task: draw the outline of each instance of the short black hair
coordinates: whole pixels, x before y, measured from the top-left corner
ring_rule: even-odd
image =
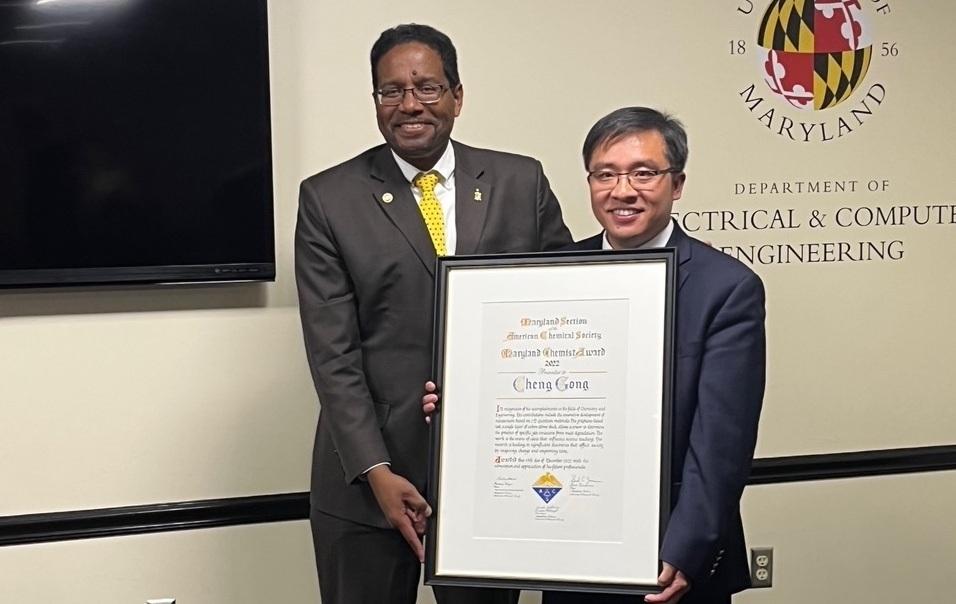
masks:
[[[433,49],[441,59],[444,73],[452,89],[456,88],[460,83],[458,70],[456,49],[448,36],[434,28],[426,25],[412,23],[399,25],[384,31],[373,45],[370,55],[373,88],[378,89],[377,66],[382,57],[393,48],[402,44],[415,42],[423,44]]]
[[[651,108],[643,107],[624,107],[616,110],[602,118],[592,126],[586,137],[583,147],[583,157],[586,169],[595,150],[600,145],[611,144],[631,134],[652,131],[660,133],[666,144],[666,157],[671,167],[680,172],[685,168],[689,152],[686,132],[681,122],[674,117]]]

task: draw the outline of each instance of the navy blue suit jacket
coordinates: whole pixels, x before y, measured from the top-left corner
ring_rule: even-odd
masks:
[[[686,574],[692,582],[693,601],[708,594],[725,595],[750,587],[749,568],[738,502],[750,473],[765,382],[765,297],[762,282],[754,272],[740,262],[687,235],[676,225],[667,246],[677,248],[678,280],[676,320],[676,369],[673,409],[672,469],[674,482],[674,506],[662,543],[661,558]],[[570,245],[569,250],[601,250],[603,233]]]

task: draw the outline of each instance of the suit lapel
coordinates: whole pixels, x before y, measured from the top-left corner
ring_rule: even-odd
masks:
[[[436,256],[435,250],[410,187],[392,157],[389,147],[385,146],[373,157],[370,173],[375,202],[400,231],[411,246],[428,271],[433,275]],[[369,246],[374,247],[377,242],[369,241]]]
[[[574,244],[574,248],[585,250],[601,250],[603,247],[604,231],[601,232],[593,236],[580,241]]]
[[[665,246],[676,248],[677,252],[678,270],[678,291],[683,286],[690,274],[692,254],[693,250],[690,239],[683,231],[675,222],[673,231]],[[597,235],[581,241],[576,244],[577,249],[591,249],[598,250],[602,249],[604,232],[603,231]]]
[[[493,187],[487,178],[482,178],[485,174],[485,167],[479,164],[470,149],[453,141],[455,155],[455,204],[457,241],[455,254],[473,254],[477,250],[486,218],[489,204],[497,202],[493,196]]]
[[[675,222],[673,231],[667,243],[667,247],[673,247],[677,249],[678,267],[678,291],[683,285],[690,274],[690,262],[692,258],[692,248],[690,239]]]

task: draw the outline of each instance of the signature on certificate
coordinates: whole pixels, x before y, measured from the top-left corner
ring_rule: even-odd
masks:
[[[569,486],[571,494],[576,496],[595,497],[600,496],[600,492],[603,481],[591,477],[587,475],[572,475]]]
[[[492,488],[493,490],[493,497],[498,498],[519,499],[525,490],[516,486],[516,478],[509,476],[498,476],[493,482]]]

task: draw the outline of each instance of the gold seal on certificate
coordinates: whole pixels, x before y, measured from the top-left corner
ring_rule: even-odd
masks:
[[[545,504],[549,503],[562,489],[562,485],[558,479],[554,475],[549,472],[545,472],[534,484],[532,488],[537,495],[543,500]]]

